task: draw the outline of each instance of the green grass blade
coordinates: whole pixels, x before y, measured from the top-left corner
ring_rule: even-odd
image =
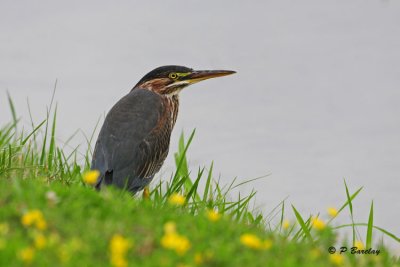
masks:
[[[33,118],[31,109],[29,100],[27,97],[27,106],[30,119],[31,124],[33,131],[35,128],[35,126]],[[33,137],[33,143],[36,149],[36,143],[37,145],[36,138],[36,134],[34,134]]]
[[[185,146],[180,147],[179,152],[179,156],[180,154],[179,160],[177,160],[177,168],[174,176],[172,180],[172,183],[174,183],[178,178],[182,172],[181,169],[185,167],[182,166],[186,163],[186,167],[187,165],[186,154],[189,147],[193,139],[196,130],[194,129],[191,134],[188,141]]]
[[[254,191],[252,191],[248,196],[243,199],[242,198],[242,203],[238,202],[239,203],[238,206],[237,211],[236,209],[237,221],[238,221],[242,218],[246,210],[248,210],[248,206],[251,199],[255,196],[256,192]]]
[[[339,208],[338,213],[339,215],[349,204],[350,203],[352,202],[361,191],[363,188],[364,187],[360,187],[357,191],[350,196],[350,199],[352,201],[349,202],[349,199],[347,198],[346,197],[346,202]],[[330,220],[326,223],[328,224],[334,219],[338,216],[336,216],[335,217],[328,219]]]
[[[353,224],[352,231],[352,243],[354,246],[356,238],[354,222],[353,210],[352,201],[348,188],[346,181],[344,179],[344,183],[346,192],[347,202],[349,207],[351,219]]]
[[[50,142],[49,146],[48,159],[48,166],[49,170],[52,170],[54,158],[55,146],[56,146],[55,141],[55,136],[56,122],[57,108],[57,104],[54,111],[53,120],[51,134]]]
[[[0,148],[7,146],[10,142],[10,141],[16,133],[14,132],[13,134],[12,132],[14,128],[15,127],[11,124],[12,125],[7,125],[1,129],[0,134]]]
[[[207,201],[209,193],[212,176],[213,166],[214,163],[212,161],[210,168],[208,172],[208,174],[205,187],[203,195],[203,201]]]
[[[292,208],[294,212],[296,218],[305,236],[309,241],[313,242],[313,240],[309,229],[306,225],[303,219],[300,214],[292,204]]]
[[[39,160],[41,166],[44,166],[44,162],[46,154],[47,137],[48,130],[49,118],[49,111],[47,112],[46,125],[43,140],[41,153],[40,160],[40,162]]]
[[[370,210],[368,223],[366,239],[366,248],[370,248],[371,247],[372,239],[373,220],[373,201],[372,201]]]
[[[400,243],[400,237],[399,237],[392,233],[382,228],[377,226],[373,226],[372,228],[377,230],[390,237],[396,241]],[[338,229],[351,227],[354,225],[352,224],[344,224],[339,226],[333,227],[333,229]],[[368,224],[366,223],[354,223],[355,226],[364,226],[368,227]]]
[[[8,91],[7,92],[7,96],[9,104],[9,106],[11,111],[13,122],[13,126],[16,131],[17,128],[18,121],[17,118],[15,106],[10,95]]]
[[[28,134],[22,142],[21,145],[25,145],[26,143],[30,138],[30,137],[36,133],[46,121],[47,120],[45,120],[41,122],[38,126],[34,128],[32,132]]]
[[[243,185],[248,184],[246,183],[251,183],[258,180],[263,179],[271,175],[272,174],[268,174],[258,177],[243,181],[232,187],[229,189],[234,189]]]
[[[285,202],[286,201],[282,201],[282,206],[280,220],[279,229],[280,233],[282,231],[282,227],[284,219]]]
[[[197,190],[199,183],[204,171],[204,167],[201,171],[199,171],[197,179],[195,181],[189,191],[186,197],[186,202],[187,204],[192,196],[196,201],[200,201],[200,199],[197,193]]]

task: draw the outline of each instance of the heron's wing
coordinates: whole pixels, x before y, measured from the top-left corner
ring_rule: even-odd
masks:
[[[141,89],[135,89],[116,103],[107,115],[95,146],[92,162],[92,169],[98,169],[101,173],[103,179],[107,172],[112,172],[113,179],[112,183],[124,188],[126,178],[134,179],[143,178],[150,174],[145,170],[149,168],[146,164],[150,159],[154,158],[154,153],[161,153],[155,150],[156,146],[157,133],[156,128],[164,109],[163,103],[159,95],[150,91]]]

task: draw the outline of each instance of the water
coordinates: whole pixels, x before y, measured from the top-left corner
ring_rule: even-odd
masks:
[[[240,181],[271,173],[268,177],[240,189],[247,192],[254,186],[258,191],[257,203],[268,211],[286,197],[305,215],[325,210],[329,206],[340,206],[345,200],[344,177],[352,191],[363,185],[364,189],[354,203],[357,221],[367,222],[371,199],[375,205],[375,223],[399,236],[400,206],[400,139],[400,15],[400,3],[396,1],[281,1],[234,2],[230,1],[160,1],[104,3],[73,1],[62,4],[51,1],[18,3],[3,0],[0,5],[0,123],[10,121],[6,97],[6,89],[13,95],[19,114],[28,125],[29,119],[26,103],[28,97],[36,123],[42,118],[50,101],[54,81],[58,79],[56,98],[58,105],[58,134],[60,142],[67,139],[77,128],[90,135],[98,119],[146,73],[159,65],[178,64],[200,69],[233,69],[238,74],[197,84],[182,92],[180,112],[172,139],[172,150],[176,149],[178,137],[183,129],[188,135],[193,128],[197,128],[196,136],[189,153],[192,169],[215,162],[215,170],[225,184],[235,177]],[[169,174],[174,166],[171,152],[162,172]],[[73,144],[83,142],[83,136],[78,134]],[[343,215],[339,221],[350,222],[348,215]]]

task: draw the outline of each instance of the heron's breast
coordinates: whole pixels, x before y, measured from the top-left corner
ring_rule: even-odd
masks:
[[[177,118],[179,103],[178,97],[163,97],[163,107],[160,113],[156,129],[155,129],[158,133],[160,142],[159,144],[162,149],[168,150],[171,134]]]

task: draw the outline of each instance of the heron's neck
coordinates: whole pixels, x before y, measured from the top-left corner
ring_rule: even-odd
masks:
[[[172,128],[173,128],[177,119],[179,108],[179,95],[177,94],[173,94],[175,95],[164,95],[163,98],[167,107],[167,110],[170,110],[171,118],[171,124]]]
[[[164,86],[165,88],[167,80],[164,78],[160,78],[158,79],[154,79],[147,81],[137,83],[133,89],[138,88],[140,88],[150,90],[155,92],[160,91]]]

